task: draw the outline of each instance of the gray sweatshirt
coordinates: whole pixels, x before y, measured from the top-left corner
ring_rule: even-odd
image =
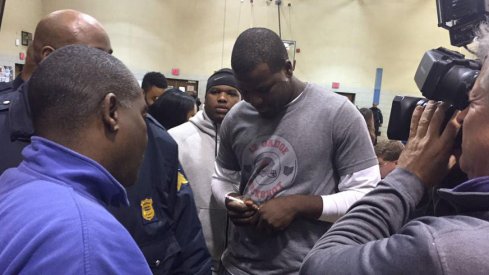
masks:
[[[407,222],[424,192],[424,187],[415,176],[404,170],[398,168],[382,181],[378,187],[364,197],[320,239],[306,257],[301,268],[300,274],[489,274],[489,193],[475,192],[455,192],[445,189],[439,191],[440,197],[455,206],[460,211],[459,215],[439,217],[423,217]]]
[[[179,159],[182,166],[192,187],[200,221],[201,221],[206,243],[214,263],[218,263],[225,247],[227,210],[219,206],[212,195],[211,186],[211,180],[214,169],[217,139],[216,134],[216,127],[204,111],[199,111],[190,121],[169,130],[168,133],[174,138],[178,145],[178,149]]]

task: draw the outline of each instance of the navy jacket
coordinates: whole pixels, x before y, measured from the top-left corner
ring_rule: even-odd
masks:
[[[21,153],[22,149],[30,143],[30,137],[33,133],[32,123],[30,119],[30,111],[27,100],[27,90],[21,78],[17,77],[13,82],[3,83],[0,87],[0,174],[9,168],[15,167],[22,161],[22,157]]]
[[[130,201],[130,208],[111,208],[110,210],[119,221],[125,226],[141,248],[154,274],[211,274],[211,258],[206,246],[200,222],[197,215],[195,203],[191,189],[179,164],[177,144],[154,118],[148,115],[147,120],[148,142],[143,162],[140,169],[137,183],[126,190]]]

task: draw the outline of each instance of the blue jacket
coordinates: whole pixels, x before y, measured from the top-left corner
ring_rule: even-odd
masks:
[[[150,271],[142,254],[127,231],[103,206],[108,205],[124,205],[128,203],[125,190],[104,168],[94,161],[60,145],[39,137],[33,137],[32,142],[23,152],[25,160],[16,168],[8,169],[0,178],[0,274],[7,274],[134,274],[149,274]]]
[[[206,246],[200,222],[198,218],[192,191],[183,171],[179,165],[177,144],[154,118],[148,115],[146,119],[148,138],[148,142],[143,162],[140,169],[137,183],[127,189],[130,205],[130,209],[110,207],[110,210],[119,221],[125,226],[136,241],[143,252],[154,274],[211,274],[211,258]]]

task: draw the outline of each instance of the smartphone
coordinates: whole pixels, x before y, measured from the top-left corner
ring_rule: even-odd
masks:
[[[229,200],[237,202],[243,205],[246,205],[242,199],[227,195],[226,198],[226,199],[230,199]]]

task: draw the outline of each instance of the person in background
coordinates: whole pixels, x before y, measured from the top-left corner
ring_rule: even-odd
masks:
[[[360,108],[359,110],[362,115],[363,116],[367,126],[371,140],[373,145],[376,145],[377,141],[377,136],[375,131],[374,120],[373,112],[370,109],[366,108]]]
[[[303,259],[314,244],[338,218],[342,216],[352,204],[375,187],[380,178],[377,160],[364,120],[356,108],[346,97],[333,93],[329,93],[318,85],[302,82],[293,75],[293,67],[281,38],[271,30],[263,28],[251,28],[240,34],[233,47],[231,62],[244,100],[235,105],[222,121],[220,132],[221,139],[212,182],[212,192],[219,204],[226,209],[233,224],[228,245],[223,255],[224,274],[297,274]]]
[[[193,97],[195,99],[197,107],[197,111],[201,110],[200,109],[201,104],[202,105],[200,98],[199,99],[197,91],[193,90],[194,91],[186,91],[186,93]]]
[[[162,95],[163,95],[168,86],[167,80],[163,74],[158,72],[148,72],[143,78],[142,83],[142,87],[146,102],[149,107]]]
[[[149,109],[149,113],[160,123],[168,130],[172,128],[182,124],[186,122],[197,113],[197,107],[194,98],[176,88],[173,88],[166,91],[162,96],[158,98],[155,102]]]
[[[382,126],[383,122],[383,116],[381,111],[378,107],[378,104],[374,103],[373,103],[371,108],[370,109],[373,113],[375,130],[375,134],[378,136],[382,135],[381,134],[380,127]]]
[[[108,205],[119,206],[128,204],[127,196],[123,186],[134,185],[143,155],[147,139],[144,119],[147,109],[137,81],[129,70],[118,60],[107,53],[82,45],[72,45],[58,49],[41,63],[28,82],[28,97],[35,134],[23,152],[24,160],[18,167],[9,169],[0,176],[0,222],[2,230],[0,237],[0,273],[5,274],[39,273],[44,274],[151,274],[143,255],[125,228],[104,208]]]
[[[405,147],[403,143],[399,141],[389,140],[382,140],[375,145],[375,152],[377,156],[379,163],[381,178],[383,179],[391,172],[396,168],[398,161],[400,155]]]
[[[417,106],[412,115],[410,133],[407,144],[398,161],[398,167],[385,178],[376,188],[355,204],[343,218],[335,224],[316,244],[305,259],[301,269],[301,274],[359,274],[363,273],[380,274],[489,274],[489,244],[486,240],[489,233],[489,119],[489,62],[487,58],[489,51],[489,28],[486,23],[482,23],[475,40],[478,44],[478,58],[483,64],[480,74],[468,95],[468,106],[451,118],[445,128],[441,131],[449,104],[429,101],[426,106]],[[437,190],[441,199],[455,207],[456,212],[439,217],[427,216],[410,220],[424,194],[434,186],[439,185],[456,162],[455,154],[459,157],[458,161],[462,170],[467,173],[469,181],[460,182],[454,188]],[[461,129],[462,133],[461,154],[454,146],[457,134]]]
[[[179,159],[186,173],[191,184],[199,214],[199,218],[202,224],[206,243],[213,260],[212,266],[214,273],[218,273],[220,269],[220,259],[224,250],[227,237],[227,210],[219,206],[212,194],[211,183],[215,160],[218,151],[219,139],[219,130],[221,122],[234,105],[241,100],[237,81],[232,70],[225,68],[217,71],[208,78],[204,103],[204,110],[200,111],[187,122],[169,130],[169,133],[179,145]]]

